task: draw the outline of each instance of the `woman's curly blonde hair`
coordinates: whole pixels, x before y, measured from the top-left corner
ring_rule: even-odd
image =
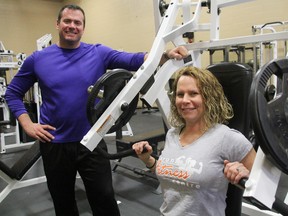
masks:
[[[174,83],[172,87],[172,93],[170,109],[170,114],[169,121],[172,127],[181,127],[185,126],[185,121],[180,115],[177,110],[175,102],[176,102],[176,93],[178,81],[181,76],[190,76],[196,79],[197,86],[203,99],[205,110],[204,117],[205,127],[206,125],[205,131],[209,128],[218,123],[222,123],[227,124],[229,119],[233,118],[233,109],[231,105],[228,101],[224,93],[223,89],[221,85],[217,79],[209,70],[201,69],[191,66],[186,66],[178,71],[175,78]]]

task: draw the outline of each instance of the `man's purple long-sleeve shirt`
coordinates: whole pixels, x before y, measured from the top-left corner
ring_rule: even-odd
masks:
[[[119,52],[101,44],[91,45],[82,42],[78,48],[74,49],[63,49],[54,44],[41,51],[36,51],[25,60],[22,66],[7,88],[5,98],[13,114],[17,117],[22,114],[27,112],[23,103],[23,98],[26,92],[38,81],[41,90],[42,102],[40,110],[40,124],[48,124],[56,128],[56,131],[49,131],[56,138],[52,141],[56,143],[65,142],[73,142],[81,140],[91,127],[86,116],[86,106],[88,95],[87,88],[92,85],[109,69],[122,68],[131,71],[136,71],[143,64],[145,53],[135,53]]]

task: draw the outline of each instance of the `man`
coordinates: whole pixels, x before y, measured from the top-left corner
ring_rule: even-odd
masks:
[[[134,53],[120,52],[100,44],[91,45],[81,42],[85,27],[85,14],[82,8],[76,5],[65,5],[59,12],[56,27],[59,33],[59,42],[52,45],[41,51],[37,51],[27,58],[20,69],[11,82],[6,91],[5,98],[11,110],[18,120],[25,132],[30,136],[40,141],[40,147],[48,188],[53,200],[56,216],[73,216],[79,215],[75,199],[74,189],[77,171],[79,172],[84,184],[88,200],[94,215],[113,216],[120,215],[113,191],[110,161],[98,156],[96,151],[91,152],[79,142],[91,127],[86,117],[85,105],[88,97],[87,88],[95,83],[107,69],[123,68],[132,71],[136,71],[148,56],[144,53]],[[22,100],[25,93],[32,87],[35,82],[38,82],[41,89],[42,99],[40,114],[40,124],[33,123],[26,111]],[[187,56],[187,50],[183,47],[177,47],[166,54],[161,61],[170,58],[181,59]],[[100,142],[99,147],[106,149],[105,142]]]

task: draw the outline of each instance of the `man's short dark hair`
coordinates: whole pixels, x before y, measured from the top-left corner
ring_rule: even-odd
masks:
[[[85,22],[86,18],[85,17],[85,13],[84,11],[80,6],[72,4],[68,4],[70,5],[66,5],[61,8],[58,14],[57,22],[59,23],[62,17],[62,13],[67,7],[67,9],[76,10],[80,10],[82,13],[84,17],[83,24],[84,28],[85,26]]]

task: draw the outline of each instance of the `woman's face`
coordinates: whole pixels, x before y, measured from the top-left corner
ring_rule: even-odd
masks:
[[[204,106],[203,99],[197,86],[196,79],[190,76],[188,76],[184,75],[179,78],[177,85],[176,92],[176,107],[179,114],[185,121],[187,126],[188,125],[194,125],[198,123],[201,124],[203,123],[204,110]]]

